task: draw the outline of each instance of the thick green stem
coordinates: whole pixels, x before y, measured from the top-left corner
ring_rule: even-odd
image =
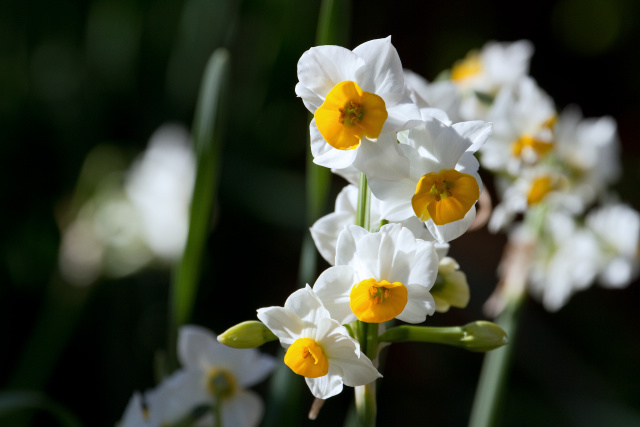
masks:
[[[499,410],[511,361],[515,338],[521,314],[521,309],[525,298],[524,294],[510,298],[505,307],[504,311],[496,318],[496,322],[506,333],[510,340],[510,344],[487,354],[484,360],[471,413],[469,427],[488,427],[497,425]]]

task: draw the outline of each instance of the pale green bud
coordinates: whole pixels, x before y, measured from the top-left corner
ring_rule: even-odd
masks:
[[[462,328],[465,336],[460,340],[464,348],[470,351],[481,352],[489,351],[505,345],[508,343],[508,338],[505,331],[499,326],[492,322],[479,320],[465,325]]]
[[[390,328],[379,336],[379,342],[426,342],[444,344],[459,347],[471,351],[480,352],[484,352],[492,350],[507,344],[508,340],[505,332],[496,324],[486,321],[476,321],[463,326],[449,327],[434,327],[403,325]]]
[[[217,337],[218,341],[225,345],[234,348],[255,348],[267,342],[279,339],[260,321],[245,321],[234,326],[228,329]]]

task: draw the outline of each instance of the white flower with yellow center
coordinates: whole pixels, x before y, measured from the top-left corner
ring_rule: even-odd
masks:
[[[264,410],[262,401],[256,393],[245,389],[265,379],[276,366],[273,358],[254,349],[234,349],[219,343],[214,335],[206,329],[195,326],[184,326],[179,330],[178,347],[178,357],[182,367],[166,381],[167,385],[159,392],[165,407],[169,405],[180,405],[181,401],[196,402],[202,405],[212,405],[213,409],[221,411],[219,415],[225,427],[250,427],[259,425]],[[153,409],[149,416],[154,417]],[[153,404],[153,395],[149,399]],[[207,425],[206,418],[202,425]]]
[[[305,105],[314,116],[310,126],[311,136],[311,150],[316,164],[332,168],[344,168],[350,166],[362,151],[383,133],[394,132],[412,127],[415,121],[420,119],[418,109],[404,93],[404,80],[402,66],[397,52],[388,38],[368,41],[351,51],[338,46],[319,46],[310,49],[303,54],[298,63],[298,74],[299,82],[296,86],[296,94],[302,98]]]
[[[339,235],[346,227],[355,223],[357,210],[358,188],[354,185],[347,185],[338,195],[336,199],[335,208],[334,212],[324,216],[316,221],[310,229],[311,234],[318,250],[325,260],[331,265],[335,265],[336,247]],[[419,221],[416,217],[413,217],[401,222],[401,225],[410,229],[413,234],[418,238],[429,241],[433,240],[433,238],[423,223]],[[372,195],[370,201],[370,223],[373,229],[378,229],[383,218],[381,214],[380,201]]]
[[[468,229],[475,217],[475,205],[483,188],[478,172],[479,163],[474,156],[475,151],[483,144],[491,132],[491,124],[484,122],[463,122],[448,126],[432,118],[421,126],[410,130],[404,144],[394,144],[385,157],[371,158],[367,170],[368,181],[373,194],[381,201],[382,218],[395,222],[402,221],[413,216],[424,222],[435,239],[441,242],[448,242],[458,237]],[[400,162],[398,158],[404,159],[409,167],[401,168],[396,167]]]
[[[612,117],[589,118],[585,119],[577,106],[569,106],[561,113],[554,128],[555,138],[555,147],[554,152],[566,170],[572,182],[573,192],[581,198],[584,205],[588,205],[606,192],[608,188],[620,175],[619,144],[616,122]]]
[[[557,116],[552,99],[539,87],[533,79],[527,77],[521,79],[516,84],[503,88],[497,96],[485,120],[493,122],[493,133],[481,150],[481,160],[483,167],[495,172],[505,172],[516,177],[521,173],[523,166],[534,164],[553,150],[554,146],[554,137],[553,130]]]
[[[279,339],[282,346],[287,349],[284,361],[295,373],[304,377],[313,395],[320,399],[325,399],[340,393],[344,384],[352,387],[369,384],[381,376],[368,357],[361,352],[359,343],[349,336],[347,329],[331,318],[330,314],[308,284],[304,289],[300,289],[289,296],[283,307],[272,307],[258,309],[258,317]]]
[[[395,318],[410,323],[420,323],[426,320],[426,316],[434,313],[435,305],[433,298],[429,292],[435,281],[438,270],[438,258],[433,244],[416,238],[409,229],[403,227],[399,224],[387,224],[382,227],[379,232],[371,233],[360,227],[353,225],[346,228],[339,236],[336,253],[336,265],[324,271],[317,280],[314,286],[314,290],[334,318],[342,324],[347,324],[359,320],[370,323],[381,323]]]
[[[529,41],[521,40],[520,41],[503,43],[489,42],[479,51],[470,51],[465,58],[456,62],[451,70],[451,80],[458,87],[462,97],[460,108],[460,114],[463,120],[471,120],[480,119],[487,120],[486,115],[491,99],[504,87],[512,85],[517,81],[528,74],[530,59],[533,53],[533,46]]]

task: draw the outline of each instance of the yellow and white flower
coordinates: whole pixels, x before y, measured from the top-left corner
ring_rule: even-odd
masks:
[[[404,93],[404,80],[402,66],[397,52],[388,37],[367,42],[352,51],[338,46],[320,46],[311,48],[302,55],[298,63],[298,74],[299,82],[296,86],[296,94],[302,98],[307,109],[315,115],[310,125],[311,137],[311,149],[315,163],[326,167],[342,169],[350,166],[362,150],[383,133],[394,132],[412,127],[420,118],[418,109]]]
[[[491,132],[491,124],[479,121],[463,122],[448,126],[438,120],[432,119],[409,131],[406,144],[393,144],[384,157],[370,158],[367,170],[368,181],[374,195],[382,201],[382,216],[389,221],[402,221],[413,216],[424,222],[435,239],[441,242],[448,242],[458,237],[467,230],[475,217],[475,206],[482,188],[482,183],[478,173],[479,164],[473,154],[482,146]],[[409,166],[404,168],[395,167],[399,162],[397,157],[405,159]]]
[[[338,240],[336,255],[336,265],[324,271],[317,280],[314,286],[314,290],[334,318],[342,324],[347,324],[359,320],[370,323],[381,323],[395,318],[410,323],[420,323],[426,320],[426,316],[434,313],[435,303],[429,291],[435,282],[438,270],[438,258],[433,243],[416,239],[409,229],[403,227],[399,224],[387,224],[382,227],[379,232],[371,233],[360,227],[353,225],[344,229]]]
[[[498,94],[486,119],[493,123],[493,133],[481,150],[481,160],[483,167],[495,172],[518,176],[522,170],[523,165],[532,165],[551,152],[554,147],[554,139],[553,128],[558,117],[552,100],[537,84],[532,78],[526,77],[519,80],[516,84],[503,88]]]
[[[489,42],[479,51],[470,51],[465,58],[456,62],[451,70],[450,80],[457,86],[461,96],[460,115],[463,120],[489,120],[486,116],[491,104],[485,98],[492,99],[504,87],[510,86],[528,74],[530,59],[533,53],[533,46],[527,39],[514,42]],[[439,104],[433,106],[442,108]]]
[[[304,376],[307,384],[315,397],[325,399],[340,393],[344,384],[353,387],[368,384],[381,376],[368,357],[360,351],[360,344],[349,336],[347,329],[332,318],[312,289],[307,285],[304,289],[300,289],[289,296],[283,307],[267,307],[258,310],[258,317],[279,339],[282,346],[287,350],[284,361],[296,374]]]
[[[273,358],[254,349],[236,349],[225,346],[217,341],[215,335],[203,328],[195,326],[184,326],[179,330],[178,345],[178,356],[182,368],[166,379],[155,389],[145,394],[147,409],[145,417],[150,426],[167,425],[183,420],[191,414],[198,415],[192,425],[203,426],[215,425],[212,411],[220,411],[218,415],[225,427],[253,427],[259,424],[264,410],[262,401],[257,394],[245,389],[265,379],[276,366]]]

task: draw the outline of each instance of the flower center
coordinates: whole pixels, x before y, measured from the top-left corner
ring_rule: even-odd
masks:
[[[550,192],[555,189],[554,183],[552,181],[551,177],[547,176],[543,176],[534,180],[527,196],[527,202],[530,206],[538,203]]]
[[[519,139],[512,143],[512,152],[514,156],[519,157],[526,156],[528,151],[533,153],[536,158],[543,156],[551,151],[553,147],[553,143],[548,141],[537,139],[529,135],[522,135]]]
[[[327,96],[324,102],[316,111],[314,115],[318,129],[328,144],[337,149],[344,150],[354,149],[358,147],[362,138],[377,139],[388,116],[384,100],[378,95],[364,91],[353,81],[344,81],[334,86]]]
[[[478,74],[482,71],[482,66],[479,54],[474,51],[468,53],[466,57],[462,60],[457,61],[452,68],[451,73],[451,80],[456,82],[460,82],[464,80],[472,77]]]
[[[383,280],[379,282],[373,278],[364,280],[353,286],[350,295],[350,308],[359,320],[370,323],[381,323],[392,319],[399,315],[404,309],[408,300],[408,295],[406,287],[400,282],[391,283],[387,281]]]
[[[209,371],[207,378],[207,387],[210,393],[214,396],[222,398],[229,398],[235,393],[236,386],[234,377],[228,371],[221,369],[216,369],[214,368]]]
[[[289,347],[285,355],[284,360],[285,364],[291,368],[294,372],[307,378],[317,378],[328,374],[329,367],[329,362],[323,351],[321,346],[312,339],[308,338],[299,338]]]
[[[437,225],[444,225],[464,218],[466,214],[477,201],[479,197],[479,185],[473,176],[450,169],[423,175],[416,186],[416,191],[412,199],[412,206],[417,217],[424,222],[430,219]]]

